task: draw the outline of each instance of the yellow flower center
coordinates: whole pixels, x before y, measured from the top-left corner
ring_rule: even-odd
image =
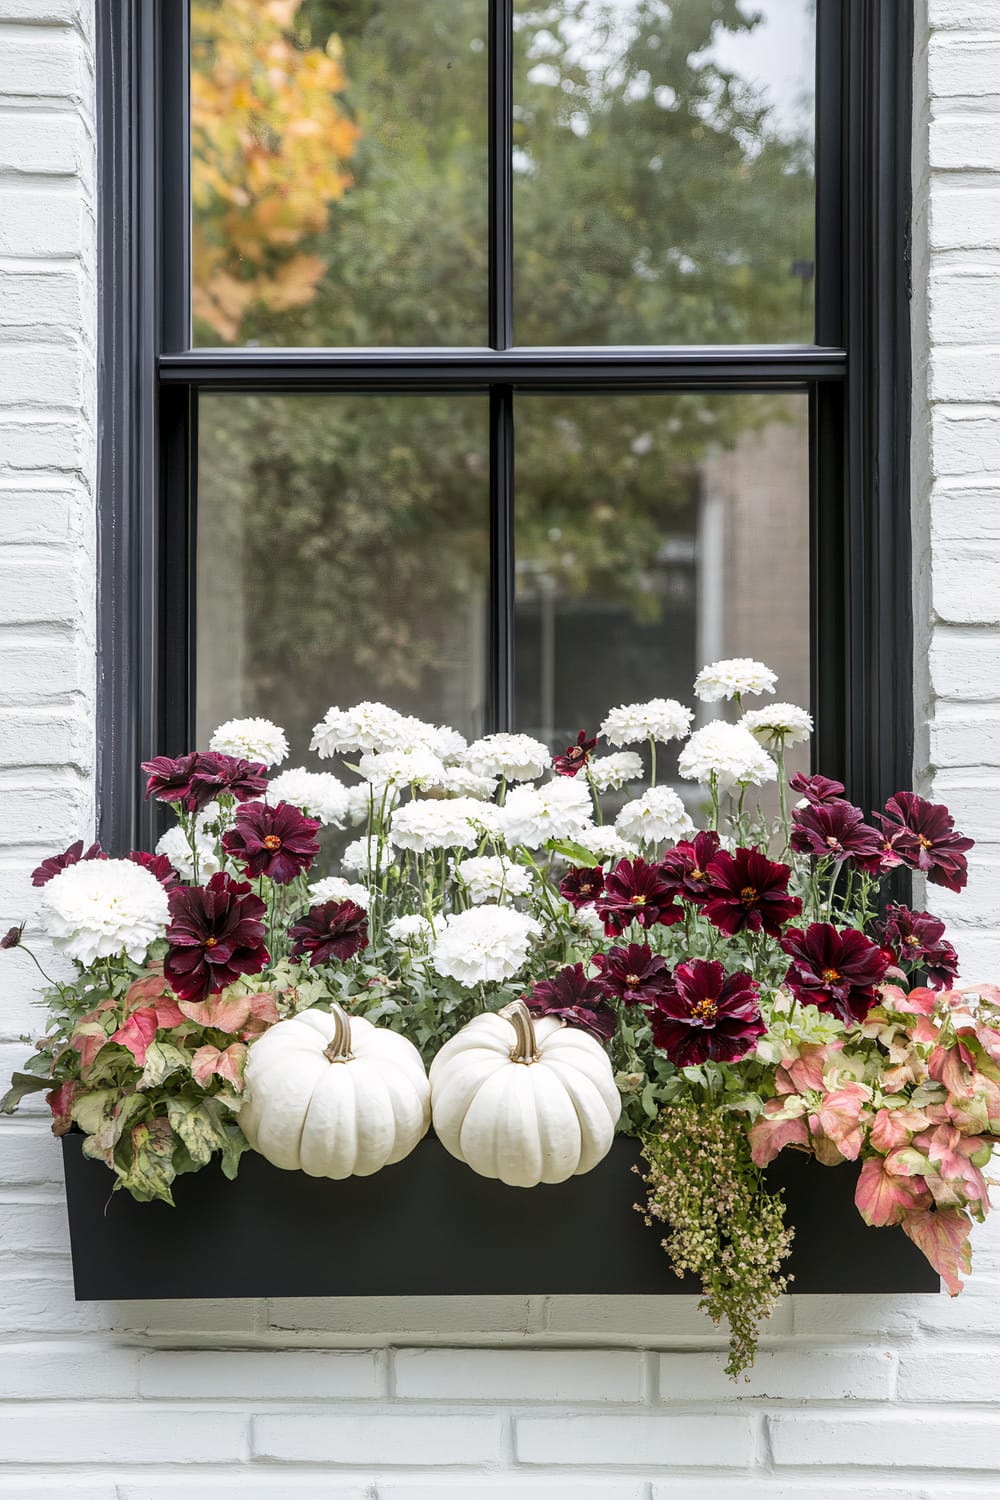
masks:
[[[717,1006],[716,1001],[708,997],[694,1003],[692,1007],[692,1016],[703,1022],[709,1022],[715,1019],[717,1012]]]
[[[640,906],[645,905],[646,901],[645,895],[639,894],[634,894],[630,899],[630,904]]]
[[[277,851],[281,846],[282,841],[278,835],[270,834],[264,838],[263,842],[264,848],[271,852]]]
[[[822,970],[821,976],[825,984],[832,984],[838,982],[841,978],[841,973],[834,968],[830,967]]]
[[[751,886],[747,886],[741,889],[741,900],[743,904],[749,906],[756,902],[758,895],[757,889]]]
[[[639,976],[633,973],[630,973],[625,976],[625,981],[628,986],[636,986],[639,982]]]
[[[213,948],[217,946],[218,940],[213,936],[209,936],[205,941],[205,946],[209,948]]]

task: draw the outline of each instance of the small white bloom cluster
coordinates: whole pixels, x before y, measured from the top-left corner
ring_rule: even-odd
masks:
[[[728,790],[738,785],[759,785],[777,779],[777,766],[746,728],[717,720],[695,731],[682,749],[678,763],[679,775],[707,784],[714,775],[719,790]]]
[[[651,844],[688,838],[696,829],[678,794],[667,786],[655,786],[646,791],[643,796],[625,804],[620,811],[615,822],[616,831],[625,838],[639,844]]]
[[[718,661],[703,668],[695,679],[694,690],[697,697],[704,702],[716,702],[725,699],[773,692],[777,681],[777,675],[763,663],[750,658],[733,658]]]
[[[262,763],[267,767],[280,764],[287,756],[289,747],[284,731],[270,721],[263,718],[252,717],[229,720],[216,729],[209,742],[210,750],[250,761]]]
[[[641,779],[643,770],[642,756],[633,751],[619,751],[597,758],[591,759],[588,768],[591,780],[599,792],[619,789],[629,783]]]
[[[504,805],[499,811],[500,828],[508,845],[523,845],[530,848],[540,848],[549,838],[577,840],[590,825],[590,797],[586,783],[579,778],[558,778],[541,786],[516,787],[508,795]]]
[[[453,873],[466,887],[469,897],[474,903],[499,902],[506,897],[525,896],[531,889],[530,873],[523,866],[512,864],[497,856],[484,856],[465,859],[452,865]]]
[[[483,904],[449,917],[431,950],[431,964],[440,975],[454,979],[468,989],[483,983],[502,982],[513,977],[526,963],[532,938],[542,935],[540,925],[532,918],[507,906]]]
[[[324,759],[340,753],[361,751],[383,753],[424,749],[444,761],[459,759],[466,749],[466,739],[450,726],[434,726],[377,702],[365,701],[347,710],[332,706],[314,730],[310,747]]]
[[[610,825],[592,825],[580,832],[575,841],[601,861],[615,862],[624,858],[633,859],[639,852],[638,845],[623,837],[616,828]]]
[[[425,789],[441,786],[445,770],[442,759],[420,744],[406,749],[380,752],[368,751],[361,756],[358,766],[361,776],[379,792],[389,787],[417,786]]]
[[[498,809],[471,798],[456,797],[449,799],[417,799],[405,804],[393,813],[389,837],[392,845],[418,853],[439,849],[458,848],[470,849],[476,846],[487,829],[495,824]]]
[[[341,855],[340,862],[343,868],[356,872],[366,872],[375,865],[378,848],[377,840],[364,837],[354,840],[346,846]],[[383,848],[382,864],[391,863],[391,854]]]
[[[351,901],[367,910],[370,903],[369,893],[363,885],[351,882],[341,877],[327,877],[310,885],[309,890],[313,905],[333,901]]]
[[[543,775],[550,767],[551,757],[547,747],[541,742],[525,734],[497,733],[478,739],[469,746],[463,758],[463,765],[482,776],[503,777],[508,781],[527,781]]]
[[[439,785],[441,790],[451,796],[468,796],[481,800],[491,800],[496,793],[498,782],[495,776],[482,774],[467,766],[459,764],[452,766],[445,766]]]
[[[273,803],[284,801],[299,808],[310,817],[318,818],[323,825],[342,828],[348,815],[350,804],[350,790],[338,777],[329,772],[311,772],[303,767],[285,770],[269,782],[268,799]]]
[[[42,902],[47,930],[57,949],[86,967],[98,959],[118,956],[124,951],[134,962],[144,962],[150,944],[163,936],[170,915],[167,895],[159,881],[148,870],[128,860],[88,860],[66,867],[48,882]]]
[[[768,707],[747,711],[739,721],[760,743],[790,747],[808,740],[813,730],[813,718],[807,711],[793,704],[778,702]]]
[[[600,728],[600,732],[612,745],[621,746],[653,740],[663,742],[684,738],[688,733],[693,716],[691,711],[675,700],[657,698],[644,703],[624,705],[610,711]]]
[[[389,937],[395,942],[406,947],[424,947],[433,933],[433,925],[424,915],[403,915],[390,922],[386,930]]]
[[[202,884],[222,868],[218,852],[218,841],[216,835],[208,832],[208,828],[217,826],[222,816],[222,810],[218,803],[214,802],[207,805],[195,818],[195,848],[197,855],[197,878]],[[192,881],[195,877],[195,864],[189,839],[183,828],[176,824],[163,834],[156,845],[156,853],[165,855],[183,880]]]

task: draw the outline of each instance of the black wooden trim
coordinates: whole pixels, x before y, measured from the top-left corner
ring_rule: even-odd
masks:
[[[158,152],[157,165],[160,181],[160,203],[170,208],[161,214],[160,232],[161,264],[160,306],[161,310],[161,349],[180,352],[189,348],[192,341],[191,282],[190,65],[190,17],[188,4],[170,0],[158,0],[161,20],[159,29],[161,85],[159,107],[159,132],[165,148]]]
[[[487,717],[487,730],[491,732],[511,729],[514,718],[515,645],[514,426],[512,388],[496,386],[490,390],[490,612]]]
[[[513,343],[513,178],[512,163],[513,96],[513,0],[489,0],[489,59],[489,341],[495,350],[507,350]]]

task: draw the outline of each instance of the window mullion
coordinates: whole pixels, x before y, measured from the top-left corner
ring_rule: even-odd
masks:
[[[512,386],[492,386],[490,392],[490,598],[488,692],[486,708],[487,727],[490,732],[509,729],[514,720],[514,617],[515,599],[514,516],[514,457],[513,390]]]
[[[513,66],[513,0],[490,0],[489,119],[489,343],[494,350],[506,350],[513,345],[513,245],[512,176]]]

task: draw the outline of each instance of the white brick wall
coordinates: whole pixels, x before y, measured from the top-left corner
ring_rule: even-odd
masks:
[[[73,1302],[57,1146],[39,1113],[0,1126],[0,1500],[287,1500],[291,1496],[347,1500],[961,1500],[1000,1491],[1000,1227],[977,1236],[977,1273],[965,1298],[786,1298],[772,1322],[752,1382],[734,1389],[722,1375],[722,1345],[688,1298],[534,1298],[83,1304]],[[90,0],[0,0],[0,926],[24,913],[25,875],[41,852],[91,830],[94,695],[94,209],[92,8]],[[981,839],[969,890],[961,901],[935,895],[935,906],[957,927],[969,972],[1000,974],[1000,588],[996,587],[1000,529],[1000,0],[933,0],[918,29],[915,252],[914,528],[920,781],[951,802],[962,824]],[[19,985],[4,964],[0,1067],[16,1063],[30,1018],[28,977]]]

